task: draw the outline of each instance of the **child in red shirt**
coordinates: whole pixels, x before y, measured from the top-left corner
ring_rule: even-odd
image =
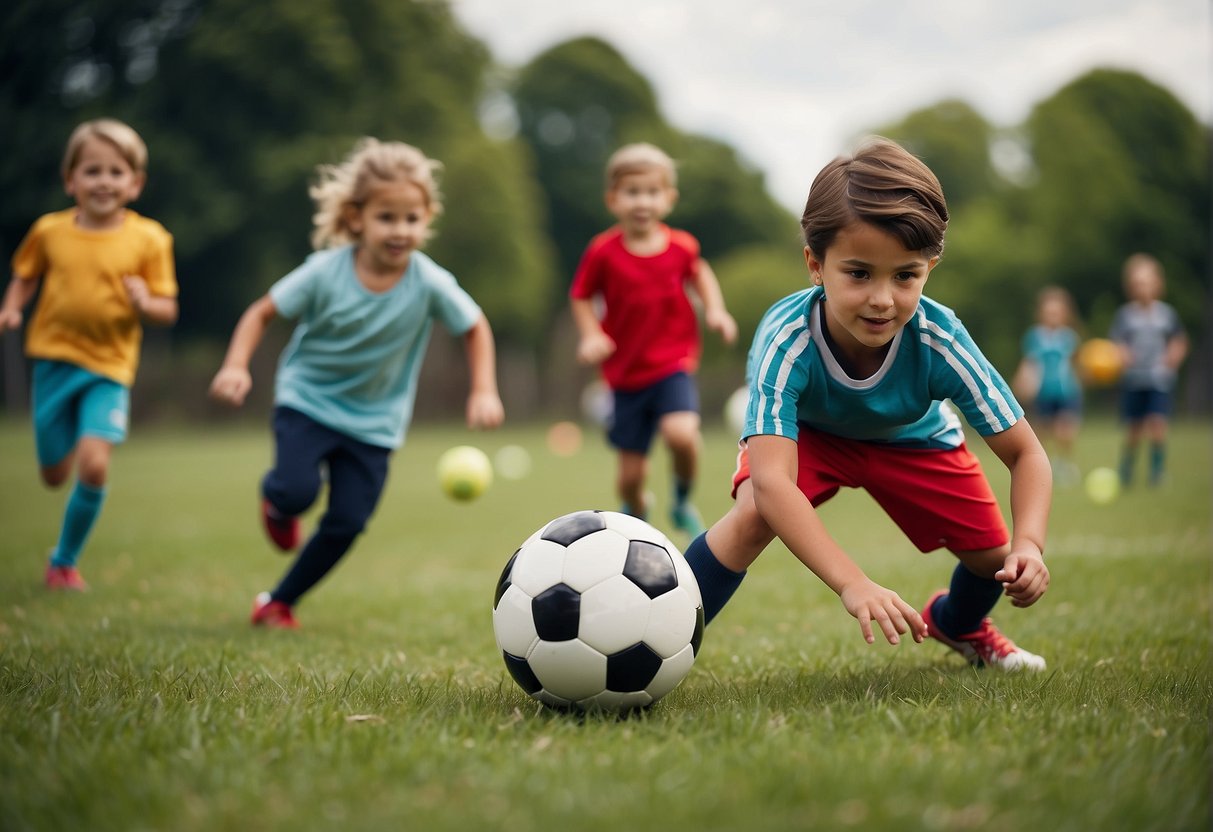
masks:
[[[650,507],[644,491],[651,440],[658,431],[671,453],[675,483],[671,518],[675,526],[693,537],[705,528],[689,497],[695,480],[701,441],[698,393],[693,377],[701,350],[697,314],[686,292],[688,283],[703,303],[705,324],[730,345],[735,341],[738,326],[726,308],[716,276],[700,254],[698,241],[687,232],[670,228],[663,221],[678,200],[674,163],[667,154],[651,144],[629,144],[614,152],[606,167],[606,205],[619,224],[595,237],[584,252],[570,291],[572,313],[579,332],[578,361],[587,365],[601,364],[603,375],[613,393],[614,409],[607,437],[619,453],[617,488],[624,512],[644,519]],[[601,299],[601,318],[594,300]]]

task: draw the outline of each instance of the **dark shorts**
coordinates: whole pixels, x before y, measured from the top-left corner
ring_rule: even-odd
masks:
[[[1171,406],[1171,396],[1169,392],[1155,389],[1124,389],[1121,395],[1121,415],[1124,420],[1130,422],[1140,421],[1150,415],[1166,416],[1170,414]]]
[[[1036,411],[1041,417],[1050,418],[1067,415],[1078,416],[1081,412],[1082,401],[1080,396],[1039,396],[1033,404]]]
[[[662,417],[672,412],[699,412],[699,397],[697,388],[691,376],[684,372],[678,372],[644,388],[633,391],[613,390],[614,408],[607,435],[612,446],[619,450],[647,453]]]
[[[938,450],[898,448],[835,436],[801,427],[799,436],[797,485],[815,507],[827,501],[842,487],[864,488],[922,553],[945,547],[956,552],[1001,547],[1011,539],[999,506],[976,456],[963,445],[953,449]],[[733,494],[750,473],[747,450],[742,444],[733,481]]]

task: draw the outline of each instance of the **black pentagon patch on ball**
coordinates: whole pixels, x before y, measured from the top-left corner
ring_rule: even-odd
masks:
[[[703,606],[696,607],[696,620],[694,629],[690,643],[693,651],[693,656],[697,656],[703,638],[705,626],[705,615]]]
[[[606,522],[600,513],[593,511],[579,511],[558,518],[549,524],[542,535],[542,539],[557,543],[567,547],[577,540],[589,534],[606,529]]]
[[[634,692],[644,690],[652,681],[662,664],[662,658],[644,643],[639,643],[607,657],[607,689],[617,692]]]
[[[661,546],[650,542],[632,540],[630,543],[622,573],[641,589],[651,600],[675,588],[678,583],[677,573],[672,559],[668,551]]]
[[[542,689],[542,685],[525,659],[503,651],[503,657],[508,671],[517,684],[529,695],[533,695]]]
[[[495,611],[501,599],[511,584],[511,575],[513,566],[517,558],[519,549],[510,558],[504,568],[500,576],[496,587],[493,605]]]
[[[566,641],[578,637],[581,599],[580,593],[565,584],[561,583],[550,587],[535,597],[532,602],[532,613],[537,635],[545,641]]]

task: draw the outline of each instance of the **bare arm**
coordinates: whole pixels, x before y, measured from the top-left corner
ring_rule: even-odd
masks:
[[[1186,334],[1180,333],[1169,340],[1166,345],[1165,360],[1167,367],[1174,371],[1177,370],[1187,356],[1189,348],[1189,340]]]
[[[178,300],[174,297],[152,295],[146,282],[138,276],[128,275],[122,279],[132,304],[143,320],[151,324],[167,327],[173,325],[178,317]]]
[[[703,303],[706,327],[719,334],[726,344],[733,344],[737,336],[737,326],[735,320],[727,310],[721,289],[714,272],[705,259],[699,258],[696,275],[692,284]]]
[[[747,441],[756,508],[766,522],[793,554],[839,596],[845,608],[858,620],[864,640],[871,644],[874,640],[873,621],[891,644],[899,643],[899,634],[910,632],[915,640],[921,642],[926,634],[926,626],[918,612],[895,593],[874,583],[829,534],[812,504],[796,485],[797,469],[797,446],[792,439],[774,436],[752,436]]]
[[[1027,421],[1021,419],[1009,430],[984,438],[988,445],[1008,469],[1011,476],[1011,492],[1010,497],[1012,524],[1011,550],[1004,562],[1004,567],[995,576],[1003,585],[1014,606],[1026,607],[1036,602],[1048,588],[1049,572],[1043,560],[1052,492],[1052,478],[1050,462],[1041,444]]]
[[[23,311],[34,295],[41,282],[41,277],[30,279],[21,279],[14,275],[11,279],[5,293],[3,301],[0,305],[0,334],[10,329],[14,330],[19,328],[23,321]]]
[[[493,428],[499,426],[504,418],[504,411],[497,386],[495,355],[495,341],[488,319],[482,314],[475,324],[463,335],[470,376],[470,387],[466,410],[467,425],[471,428]]]
[[[573,319],[579,334],[579,341],[577,349],[577,359],[581,364],[592,365],[600,363],[615,352],[616,344],[602,329],[591,300],[575,298],[570,303]]]
[[[242,405],[252,385],[249,364],[253,354],[260,343],[270,322],[277,315],[277,310],[269,295],[265,295],[248,307],[239,320],[234,331],[222,366],[211,383],[210,394],[212,398],[235,407]]]

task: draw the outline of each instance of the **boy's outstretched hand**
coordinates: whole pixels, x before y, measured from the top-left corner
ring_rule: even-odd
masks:
[[[1035,603],[1047,590],[1051,574],[1038,551],[1013,550],[1004,561],[1004,567],[995,574],[994,579],[1002,583],[1006,595],[1010,597],[1013,605],[1019,607],[1026,607]]]
[[[500,398],[496,393],[482,392],[477,392],[469,395],[466,410],[466,418],[468,427],[474,429],[488,429],[495,428],[501,425],[504,419],[504,409]]]
[[[16,330],[20,328],[23,320],[23,315],[20,309],[8,309],[0,308],[0,335],[8,330]]]
[[[726,345],[734,344],[738,334],[738,328],[734,318],[726,310],[714,310],[705,311],[705,324],[708,329],[717,333]]]
[[[899,643],[901,634],[909,633],[916,642],[922,642],[927,634],[927,627],[920,614],[894,592],[875,583],[866,577],[844,588],[838,595],[847,611],[858,620],[864,640],[871,645],[875,640],[873,623],[880,628],[888,642],[895,645]]]
[[[577,360],[584,365],[597,365],[613,354],[616,348],[615,342],[602,331],[584,336],[579,339],[577,350]]]

